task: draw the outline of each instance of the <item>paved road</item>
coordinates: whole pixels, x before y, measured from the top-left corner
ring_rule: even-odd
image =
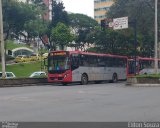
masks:
[[[79,121],[126,121],[159,121],[160,117],[160,87],[128,87],[124,85],[123,81],[122,83],[114,84],[107,83],[101,84],[77,85],[67,86],[53,86],[49,85],[41,86],[20,87],[8,88],[0,88],[0,121]]]

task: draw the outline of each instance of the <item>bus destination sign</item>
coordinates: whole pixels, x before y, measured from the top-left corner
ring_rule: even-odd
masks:
[[[57,52],[53,53],[53,55],[58,55],[56,56],[62,55],[66,55],[66,52]]]

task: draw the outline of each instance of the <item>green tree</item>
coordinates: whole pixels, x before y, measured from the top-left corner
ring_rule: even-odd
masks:
[[[94,31],[92,31],[89,35],[88,33],[88,38],[93,42],[94,42],[95,47],[87,49],[87,51],[89,51],[101,53],[107,53],[121,55],[133,56],[134,54],[134,36],[130,33],[133,31],[127,31],[128,34],[124,33],[126,32],[122,30],[118,31],[115,31],[111,29],[107,29],[104,31],[102,31],[100,27],[96,27]]]
[[[143,33],[149,30],[153,32],[154,24],[154,10],[152,6],[153,6],[153,1],[151,0],[126,0],[120,1],[122,0],[116,0],[115,4],[112,6],[108,14],[109,17],[114,18],[126,16],[128,16],[130,22],[136,19],[137,20],[138,30],[139,32]]]
[[[138,21],[137,22],[138,43],[137,47],[141,47],[139,48],[141,49],[138,55],[145,56],[147,55],[148,57],[153,56],[154,42],[154,6],[154,2],[151,0],[115,0],[115,4],[111,7],[109,12],[108,12],[107,16],[111,18],[116,18],[126,16],[130,17],[129,18],[129,29],[133,30],[132,29],[132,27],[130,23],[131,22],[134,20]],[[160,19],[160,14],[159,14],[158,18],[159,19]],[[133,32],[129,34],[132,34],[133,36]],[[160,22],[159,23],[160,25]]]
[[[56,45],[54,41],[53,43],[54,38],[53,40],[54,35],[53,34],[53,30],[57,25],[59,22],[64,24],[67,25],[68,25],[69,21],[68,15],[66,11],[64,10],[65,8],[63,4],[63,2],[57,2],[54,0],[52,0],[52,20],[49,26],[49,29],[47,35],[48,35],[51,49],[56,49]]]
[[[37,15],[39,18],[39,16],[43,18],[43,16],[44,16],[47,11],[48,13],[48,9],[43,0],[27,0],[26,2],[27,4],[31,3],[32,4],[29,4],[33,6],[34,13],[35,11]]]
[[[26,21],[25,28],[25,32],[26,30],[28,37],[28,41],[30,39],[31,40],[37,38],[35,37],[39,37],[43,43],[43,36],[48,32],[48,28],[49,22],[47,21],[45,21],[41,19],[37,19],[35,20],[31,20],[27,22]]]
[[[69,14],[70,25],[72,29],[77,36],[76,40],[75,41],[76,45],[75,43],[76,46],[75,46],[78,50],[79,48],[83,49],[83,48],[86,43],[89,44],[94,42],[90,42],[93,41],[89,39],[87,35],[94,30],[94,29],[98,24],[94,19],[85,15],[81,14],[77,14],[71,13],[73,14]]]
[[[54,0],[52,0],[52,21],[51,26],[54,27],[60,22],[65,24],[68,25],[69,24],[69,20],[67,12],[64,10],[65,8],[63,4],[63,2],[57,2]]]
[[[56,46],[59,46],[61,50],[64,50],[64,47],[68,45],[69,43],[70,42],[74,40],[74,35],[72,34],[71,33],[70,29],[64,24],[59,22],[55,28],[53,29],[52,29],[51,33],[51,37],[52,47],[55,51],[56,50]]]
[[[24,35],[23,33],[25,30],[25,24],[31,20],[39,19],[44,13],[44,5],[40,4],[30,3],[32,4],[27,3],[19,2],[16,0],[2,0],[3,4],[3,10],[4,28],[4,32],[6,36],[6,40],[7,39],[11,36],[11,33],[18,38],[19,35]],[[36,2],[37,0],[36,0],[32,2]],[[43,0],[38,0],[40,1],[42,1]]]
[[[12,33],[14,33],[17,37],[23,30],[24,32],[24,26],[25,22],[31,19],[31,18],[35,18],[35,16],[36,14],[32,11],[31,6],[25,5],[27,4],[20,2],[15,1],[17,0],[3,0],[3,11],[4,27],[4,31],[7,36],[5,37],[8,38],[10,37],[8,36]]]

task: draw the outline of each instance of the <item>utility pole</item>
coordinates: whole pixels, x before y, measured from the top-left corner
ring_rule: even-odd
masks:
[[[134,74],[136,77],[137,69],[137,21],[136,18],[133,22],[134,26],[134,53],[135,51],[134,56],[134,61],[135,59],[134,66]]]
[[[2,1],[0,0],[0,37],[1,51],[1,55],[2,69],[2,77],[4,80],[6,76],[5,73],[5,54],[4,45],[3,32],[3,22],[2,9]]]
[[[157,35],[158,36],[157,32],[158,34],[158,27],[157,14],[157,8],[158,2],[159,1],[155,0],[155,58],[154,56],[155,60],[155,68],[154,66],[156,75],[158,72],[158,59],[157,61],[158,55],[157,51],[158,47],[157,49],[158,46],[157,43],[158,39]]]
[[[137,69],[137,21],[135,18],[133,21],[129,22],[130,26],[131,24],[134,29],[134,74],[136,77]]]

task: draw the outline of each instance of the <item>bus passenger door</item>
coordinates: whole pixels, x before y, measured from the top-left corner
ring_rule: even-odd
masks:
[[[78,81],[80,81],[80,77],[79,64],[79,54],[72,54],[71,57],[71,64],[72,76],[72,80],[73,82]]]

